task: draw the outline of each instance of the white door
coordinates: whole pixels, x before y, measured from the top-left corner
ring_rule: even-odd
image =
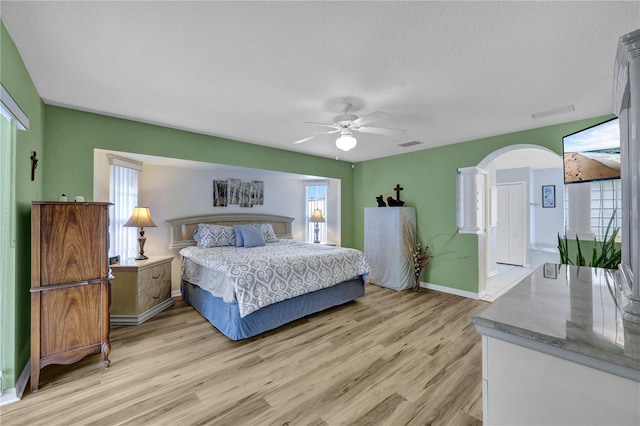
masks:
[[[525,259],[524,253],[525,225],[525,187],[524,183],[498,184],[497,215],[497,227],[496,262],[523,266]]]
[[[509,263],[509,223],[508,219],[509,213],[509,185],[497,185],[497,210],[496,233],[496,263]]]

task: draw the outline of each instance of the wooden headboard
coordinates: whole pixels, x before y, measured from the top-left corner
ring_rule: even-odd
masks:
[[[294,218],[282,216],[265,214],[252,214],[238,213],[236,214],[219,214],[196,216],[167,220],[171,227],[171,239],[169,248],[181,248],[196,245],[193,239],[193,232],[199,223],[213,224],[229,226],[239,224],[261,224],[266,223],[271,224],[276,235],[280,238],[293,239],[291,222],[295,219]]]

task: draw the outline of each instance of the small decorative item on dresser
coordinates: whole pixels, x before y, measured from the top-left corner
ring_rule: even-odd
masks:
[[[383,198],[382,194],[376,197],[377,204],[378,202],[378,207],[385,207],[387,206]]]
[[[140,251],[139,255],[134,259],[141,260],[148,259],[148,257],[144,255],[144,247],[146,240],[144,233],[144,227],[157,227],[151,216],[149,207],[135,207],[131,217],[123,226],[128,227],[140,227],[140,231],[138,239]]]
[[[400,207],[402,206],[406,203],[400,199],[400,191],[404,189],[398,183],[394,189],[396,192],[396,199],[393,199],[391,196],[387,197],[387,202],[389,206],[395,206]]]

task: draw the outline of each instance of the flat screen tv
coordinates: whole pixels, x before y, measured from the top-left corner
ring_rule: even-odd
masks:
[[[614,118],[587,128],[563,137],[563,149],[564,183],[568,184],[620,178],[620,167],[621,163],[620,152],[619,118]]]

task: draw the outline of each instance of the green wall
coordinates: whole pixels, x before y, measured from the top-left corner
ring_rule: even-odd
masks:
[[[2,325],[2,334],[0,338],[0,349],[2,353],[3,389],[14,387],[16,379],[28,362],[30,347],[30,213],[31,201],[41,199],[44,170],[42,161],[36,171],[35,180],[31,181],[30,155],[32,151],[36,151],[40,159],[44,158],[44,106],[16,48],[3,23],[0,27],[0,81],[30,120],[30,129],[26,131],[18,131],[16,140],[15,189],[16,232],[15,257],[15,282],[0,283],[0,309],[13,311],[14,321]]]
[[[319,176],[341,179],[342,246],[351,246],[353,239],[353,172],[351,163],[205,135],[48,105],[44,107],[46,116],[46,150],[44,158],[46,178],[44,189],[44,199],[56,200],[61,193],[74,194],[84,194],[90,201],[93,197],[93,152],[95,148],[144,154],[261,169]]]
[[[390,195],[395,197],[394,186],[399,183],[404,189],[400,197],[410,206],[416,207],[418,232],[423,243],[430,246],[434,257],[430,265],[421,277],[423,281],[474,293],[478,293],[478,236],[469,234],[457,234],[456,219],[456,172],[459,167],[477,166],[486,156],[496,150],[510,145],[525,144],[536,144],[550,149],[560,154],[562,150],[562,136],[604,120],[605,116],[601,117],[454,144],[365,162],[356,164],[354,182],[356,189],[354,227],[354,247],[363,248],[364,208],[377,206],[375,197],[382,194],[385,198]]]

